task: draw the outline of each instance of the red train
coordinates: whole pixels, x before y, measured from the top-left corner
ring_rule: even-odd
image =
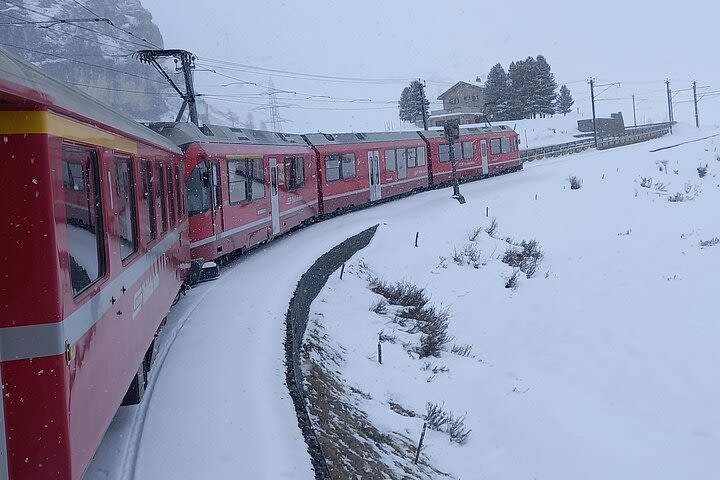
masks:
[[[154,338],[172,304],[201,260],[220,260],[317,219],[449,182],[448,146],[440,131],[295,135],[207,125],[201,127],[183,123],[157,123],[148,128],[118,114],[0,49],[0,156],[8,180],[1,192],[0,250],[3,262],[0,294],[0,480],[80,480],[119,405],[140,402],[152,356]],[[455,149],[459,174],[463,180],[521,168],[516,133],[504,127],[464,128]]]

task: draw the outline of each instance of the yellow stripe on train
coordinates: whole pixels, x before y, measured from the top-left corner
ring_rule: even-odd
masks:
[[[132,154],[137,154],[137,142],[121,136],[52,112],[44,111],[1,111],[0,116],[0,135],[27,134],[45,134],[92,145],[96,145]]]

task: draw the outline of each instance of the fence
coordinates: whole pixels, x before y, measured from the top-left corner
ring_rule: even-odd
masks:
[[[658,123],[660,124],[643,125],[635,127],[628,127],[623,134],[611,136],[598,136],[598,149],[602,150],[646,141],[660,137],[670,133],[671,123]],[[581,140],[531,149],[521,150],[520,155],[523,162],[577,153],[595,147],[594,137]]]

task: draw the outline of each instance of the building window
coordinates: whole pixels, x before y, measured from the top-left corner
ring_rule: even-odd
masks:
[[[492,138],[491,140],[490,138],[491,150],[491,154],[495,155],[501,153],[501,139],[499,138]]]
[[[228,190],[230,203],[232,204],[264,198],[266,196],[265,187],[264,164],[262,158],[246,158],[234,159],[230,158],[227,160],[228,170]]]
[[[133,176],[132,165],[130,157],[122,156],[115,156],[115,171],[116,175],[115,184],[115,189],[118,201],[117,208],[117,215],[119,224],[120,244],[120,250],[122,261],[126,259],[137,251],[137,237],[136,218],[135,193],[135,185]]]
[[[285,175],[286,187],[288,191],[296,190],[304,185],[304,159],[301,157],[289,157],[285,159],[285,168],[286,172]]]
[[[142,200],[143,204],[143,210],[145,214],[145,218],[143,222],[143,229],[145,233],[146,242],[149,243],[156,238],[157,231],[156,228],[156,220],[155,205],[153,201],[152,182],[152,166],[151,162],[147,160],[143,160],[141,164],[141,168],[143,191],[143,196]]]
[[[63,144],[62,152],[63,187],[68,239],[68,252],[70,263],[70,277],[74,297],[105,274],[105,255],[100,188],[97,156],[93,150]]]
[[[190,174],[187,181],[187,191],[188,213],[190,217],[206,211],[210,210],[210,191],[209,168],[207,160],[203,160],[198,162]]]
[[[348,179],[356,177],[356,158],[354,153],[347,153],[343,154],[328,155],[325,158],[326,181],[331,181]]]
[[[393,148],[393,150],[385,150],[384,154],[385,156],[386,170],[389,171],[396,171],[396,152]]]
[[[168,227],[167,209],[165,201],[165,183],[163,166],[160,162],[155,165],[155,190],[156,198],[155,196],[156,210],[160,212],[160,233],[163,234],[167,231]]]

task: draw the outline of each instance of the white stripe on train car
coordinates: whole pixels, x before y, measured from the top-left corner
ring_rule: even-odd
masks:
[[[6,439],[7,434],[4,410],[4,401],[5,397],[4,393],[4,385],[2,377],[2,372],[0,367],[0,480],[9,480],[7,444]]]
[[[312,206],[318,203],[318,201],[311,201],[313,202],[305,203],[287,210],[283,212],[281,212],[280,217],[285,216],[296,212]]]
[[[324,200],[329,200],[344,197],[362,193],[367,192],[371,191],[370,190],[369,188],[364,188],[366,189],[363,189],[347,192],[340,194],[333,195],[327,196],[323,196]]]
[[[428,176],[426,175],[422,176],[405,179],[387,183],[383,184],[381,184],[381,187],[386,187],[398,185],[412,182],[416,182],[424,180],[427,180]]]
[[[123,295],[122,288],[127,289],[139,281],[173,246],[179,239],[179,231],[174,231],[169,234],[147,253],[137,260],[93,297],[61,322],[25,326],[0,328],[0,361],[23,359],[64,354],[66,341],[73,344],[85,335],[95,323],[114,307],[111,300]]]
[[[271,221],[271,217],[266,217],[264,218],[239,227],[237,227],[217,235],[213,235],[197,241],[190,244],[191,248],[193,248],[204,245],[211,242],[222,239],[243,231],[263,224]]]

